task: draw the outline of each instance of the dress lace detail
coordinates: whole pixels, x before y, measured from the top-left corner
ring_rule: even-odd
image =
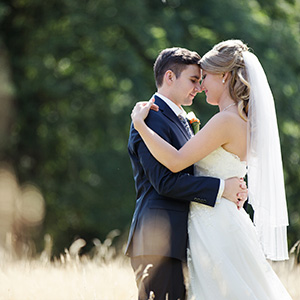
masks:
[[[188,263],[190,278],[189,299],[202,300],[280,300],[292,300],[265,258],[258,241],[256,232],[252,222],[245,210],[238,210],[234,203],[222,198],[219,204],[212,207],[197,203],[191,202],[188,224],[189,236]],[[226,179],[232,177],[244,177],[247,171],[247,165],[235,155],[220,147],[195,165],[195,176],[211,176]]]
[[[225,150],[224,148],[220,147],[207,156],[203,159],[197,163],[196,163],[194,167],[196,176],[212,176],[220,178],[225,179],[232,177],[241,177],[241,178],[245,176],[247,171],[247,166],[246,162],[240,160],[238,156]]]

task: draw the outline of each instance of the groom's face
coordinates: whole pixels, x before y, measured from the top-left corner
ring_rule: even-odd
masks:
[[[188,106],[192,104],[193,100],[197,93],[201,92],[200,82],[201,74],[200,69],[198,65],[188,65],[181,73],[179,77],[174,76],[174,79],[171,87],[169,99],[173,101],[176,105],[181,106]]]

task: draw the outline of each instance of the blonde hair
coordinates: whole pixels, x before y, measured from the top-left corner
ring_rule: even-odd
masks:
[[[229,72],[231,76],[229,85],[229,89],[230,95],[234,101],[238,104],[238,110],[241,117],[245,120],[247,120],[244,115],[248,116],[248,108],[250,93],[250,85],[248,81],[246,70],[243,57],[243,52],[248,51],[248,47],[242,41],[238,40],[228,40],[220,43],[214,46],[213,49],[208,52],[204,55],[200,61],[200,67],[204,70],[210,73],[217,74],[224,74]]]

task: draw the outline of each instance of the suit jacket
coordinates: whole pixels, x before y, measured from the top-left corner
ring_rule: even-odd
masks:
[[[137,131],[131,126],[128,147],[129,154],[133,170],[137,199],[125,253],[131,257],[143,255],[154,255],[165,256],[185,260],[188,236],[187,233],[187,223],[190,201],[194,201],[212,206],[215,205],[220,183],[220,179],[208,177],[197,177],[193,176],[193,165],[180,172],[174,174],[157,161],[151,154],[145,145]],[[159,112],[151,111],[146,119],[146,124],[170,144],[179,149],[187,142],[189,138],[186,130],[178,118],[168,105],[156,95],[155,102],[159,107]]]

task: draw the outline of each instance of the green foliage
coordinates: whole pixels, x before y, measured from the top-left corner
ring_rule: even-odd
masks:
[[[275,97],[281,138],[291,227],[289,232],[290,244],[300,238],[299,172],[300,114],[299,84],[300,68],[299,1],[239,0],[217,1],[143,0],[139,1],[87,0],[53,0],[46,2],[34,0],[3,1],[0,5],[1,39],[8,51],[15,89],[15,115],[8,148],[5,152],[5,159],[13,163],[20,182],[32,181],[39,186],[46,200],[47,212],[44,227],[40,234],[49,233],[53,236],[56,254],[79,236],[90,242],[95,237],[103,239],[110,230],[118,228],[125,232],[130,223],[135,201],[135,194],[130,163],[127,154],[127,142],[131,109],[136,101],[149,99],[155,90],[152,72],[152,65],[159,51],[165,47],[180,46],[195,50],[203,54],[219,41],[231,38],[240,38],[250,45],[264,66]],[[204,122],[215,112],[215,108],[207,106],[203,96],[198,96],[193,108]]]

